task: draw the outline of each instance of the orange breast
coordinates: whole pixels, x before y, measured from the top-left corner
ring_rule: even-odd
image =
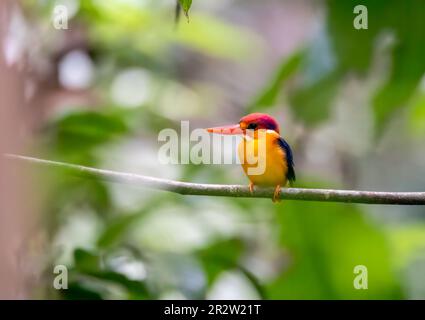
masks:
[[[267,130],[258,134],[255,138],[251,138],[247,137],[243,139],[239,145],[238,152],[241,163],[244,171],[247,175],[250,181],[256,185],[265,186],[274,186],[279,185],[284,186],[288,183],[286,177],[288,168],[286,161],[286,156],[283,149],[277,143],[278,134],[274,131]]]

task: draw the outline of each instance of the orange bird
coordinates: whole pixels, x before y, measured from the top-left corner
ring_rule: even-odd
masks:
[[[230,135],[242,135],[242,140],[238,148],[238,155],[243,169],[250,181],[249,189],[252,194],[255,185],[262,186],[273,186],[275,189],[272,201],[276,202],[280,200],[280,189],[288,184],[292,185],[296,178],[294,168],[294,164],[292,151],[288,143],[280,136],[278,123],[274,118],[269,115],[261,113],[252,113],[240,119],[238,124],[205,129],[210,133],[214,133]]]

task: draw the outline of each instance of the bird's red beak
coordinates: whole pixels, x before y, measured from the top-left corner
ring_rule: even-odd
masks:
[[[230,125],[218,127],[207,128],[206,130],[211,133],[214,133],[228,135],[232,135],[243,134],[243,130],[241,129],[239,124],[235,124],[237,125]]]

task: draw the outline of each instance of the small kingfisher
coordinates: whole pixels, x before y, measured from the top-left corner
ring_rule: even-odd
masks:
[[[211,133],[231,135],[242,135],[242,140],[238,148],[238,154],[243,170],[250,180],[249,189],[252,194],[255,185],[262,186],[274,186],[275,190],[272,200],[274,202],[280,201],[280,197],[281,187],[286,187],[289,181],[290,187],[296,179],[294,167],[293,153],[289,145],[280,135],[279,125],[275,119],[268,114],[260,113],[252,113],[241,118],[238,124],[218,127],[208,128],[206,130]],[[254,167],[265,169],[258,172],[253,172]],[[255,159],[255,162],[249,161],[245,159]]]

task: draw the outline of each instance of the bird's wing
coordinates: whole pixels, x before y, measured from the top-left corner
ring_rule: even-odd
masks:
[[[293,155],[292,151],[288,143],[281,137],[280,136],[277,140],[278,144],[283,150],[285,154],[288,169],[287,174],[287,178],[291,186],[296,179],[296,175],[295,175]]]

